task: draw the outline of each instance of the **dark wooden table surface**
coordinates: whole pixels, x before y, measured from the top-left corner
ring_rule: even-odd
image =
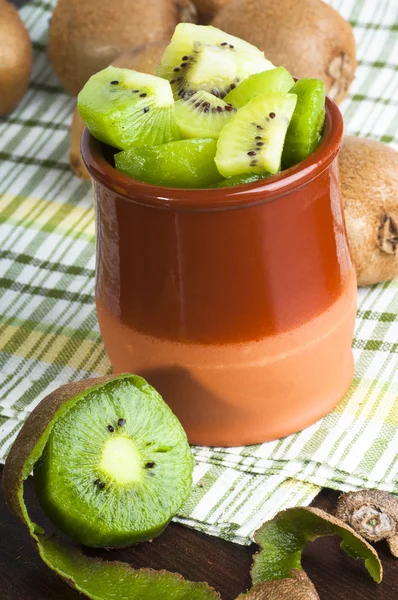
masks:
[[[97,553],[110,560],[123,560],[135,567],[143,566],[180,572],[186,578],[199,581],[207,581],[220,592],[223,600],[234,600],[239,593],[250,587],[249,571],[251,563],[251,557],[255,547],[241,547],[188,529],[176,524],[171,524],[162,535],[151,543],[142,544],[123,550]],[[306,546],[303,563],[304,567],[316,586],[322,600],[398,600],[398,559],[393,559],[383,543],[376,545],[384,567],[384,581],[379,585],[373,583],[361,563],[349,558],[340,551],[338,538],[322,538]],[[0,600],[77,600],[82,597],[50,571],[40,559],[23,525],[14,517],[6,506],[0,489]],[[334,505],[338,494],[325,489],[313,503],[329,511]],[[26,496],[29,504],[33,504],[32,516],[42,523],[35,505],[32,481],[26,483]],[[21,6],[27,0],[13,0],[14,4]]]
[[[179,572],[188,579],[208,582],[220,592],[223,600],[234,600],[239,593],[250,587],[249,571],[251,563],[251,556],[256,547],[243,547],[202,534],[173,523],[166,530],[163,534],[151,543],[144,543],[122,550],[94,552],[105,559],[126,561],[135,567],[145,566]],[[380,585],[374,584],[361,563],[349,558],[340,550],[338,537],[320,539],[307,545],[304,556],[304,567],[316,586],[322,600],[398,600],[398,560],[391,557],[383,543],[378,544],[377,548],[384,567],[384,580]],[[6,506],[1,491],[0,498],[0,600],[77,600],[82,597],[49,570],[39,557],[23,525],[19,523]],[[26,498],[30,514],[42,525],[43,520],[35,501],[32,481],[28,480],[26,487]],[[327,510],[334,506],[337,494],[329,490],[324,490],[313,504]]]

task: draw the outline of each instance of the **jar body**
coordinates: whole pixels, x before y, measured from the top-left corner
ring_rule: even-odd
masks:
[[[320,173],[308,181],[270,200],[262,201],[260,189],[256,202],[231,208],[191,210],[187,201],[185,208],[174,206],[165,199],[164,207],[143,202],[138,193],[128,198],[98,181],[94,181],[97,236],[96,299],[98,319],[106,350],[115,372],[132,372],[142,375],[160,392],[182,422],[191,443],[210,445],[243,445],[271,440],[300,430],[327,413],[344,397],[353,377],[352,341],[356,310],[356,279],[347,241],[342,210],[337,162],[335,157]]]

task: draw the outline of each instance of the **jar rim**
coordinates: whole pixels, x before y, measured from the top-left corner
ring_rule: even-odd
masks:
[[[89,133],[88,128],[84,129],[81,141],[81,152],[84,163],[93,180],[127,200],[152,207],[175,210],[220,210],[241,208],[275,200],[279,197],[298,188],[319,176],[331,163],[337,155],[341,147],[344,127],[342,113],[332,98],[326,97],[326,109],[324,131],[319,145],[311,155],[296,165],[269,177],[255,182],[228,187],[198,189],[165,187],[144,183],[116,170],[106,159],[103,152],[103,145]]]

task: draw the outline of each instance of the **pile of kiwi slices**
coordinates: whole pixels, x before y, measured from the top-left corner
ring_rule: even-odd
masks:
[[[325,115],[325,87],[323,81],[316,79],[302,79],[296,82],[284,67],[276,67],[265,58],[262,52],[250,44],[213,27],[182,23],[177,26],[171,41],[153,75],[111,66],[92,76],[77,97],[79,112],[92,135],[102,142],[120,151],[114,155],[116,169],[142,182],[169,187],[190,188],[204,188],[237,185],[258,180],[295,165],[313,152],[321,138]]]

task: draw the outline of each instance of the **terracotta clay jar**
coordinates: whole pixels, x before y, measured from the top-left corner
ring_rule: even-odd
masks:
[[[143,376],[159,391],[181,421],[191,443],[222,446],[253,444],[285,436],[308,426],[333,409],[345,395],[353,376],[352,340],[356,310],[356,278],[345,231],[336,158],[342,141],[343,123],[338,107],[328,98],[324,134],[318,149],[307,159],[296,166],[264,180],[242,186],[216,189],[173,189],[144,184],[114,170],[111,151],[84,131],[81,152],[94,184],[97,235],[96,300],[98,318],[105,347],[115,372],[133,372]]]

